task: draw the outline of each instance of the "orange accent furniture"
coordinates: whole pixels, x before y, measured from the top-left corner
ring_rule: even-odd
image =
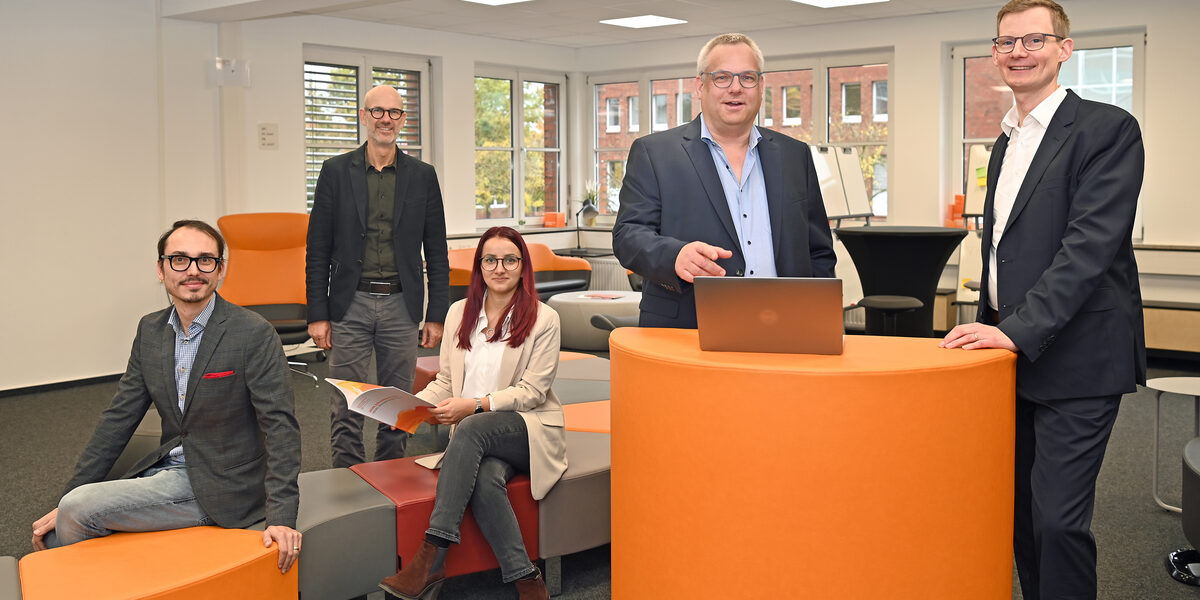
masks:
[[[534,270],[535,286],[543,302],[554,294],[569,291],[580,291],[588,289],[591,281],[591,264],[583,258],[556,255],[546,244],[526,242]],[[473,266],[475,248],[450,249],[448,255],[450,267],[450,302],[465,298]]]
[[[303,213],[246,213],[226,215],[218,219],[218,225],[228,245],[228,261],[225,279],[218,292],[227,300],[260,313],[276,328],[283,344],[288,345],[301,343],[309,339],[307,328],[305,274],[306,239],[309,216]]]
[[[847,336],[842,356],[700,351],[696,330],[621,328],[611,336],[612,588],[614,599],[773,598],[1005,599],[1011,598],[1015,403],[1015,354],[1000,350],[952,350],[937,348],[938,339]]]
[[[261,532],[215,527],[195,527],[175,530],[141,533],[119,533],[49,550],[28,554],[19,561],[23,600],[55,600],[84,597],[94,600],[138,599],[173,600],[205,600],[236,597],[262,599],[296,600],[298,593],[298,573],[302,559],[284,575],[277,568],[278,553],[275,546],[263,547]]]
[[[402,567],[414,558],[425,535],[434,504],[437,481],[440,471],[430,470],[415,463],[415,459],[410,457],[355,465],[349,468],[390,499],[396,506],[396,529],[397,551]],[[452,546],[446,558],[446,576],[453,576],[498,568],[498,564],[487,542],[468,508],[460,527],[460,543]],[[520,473],[510,480],[507,487],[509,499],[519,523],[525,548],[531,560],[536,560],[538,556],[539,525],[538,506],[531,496],[529,477]]]

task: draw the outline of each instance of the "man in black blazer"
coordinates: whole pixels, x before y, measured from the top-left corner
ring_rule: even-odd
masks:
[[[620,207],[613,231],[613,251],[622,265],[644,277],[640,326],[696,328],[696,313],[693,285],[694,276],[833,277],[835,259],[831,235],[809,146],[784,134],[753,126],[762,100],[763,55],[752,39],[740,34],[724,34],[709,41],[699,54],[695,84],[703,113],[690,123],[633,141],[620,194]]]
[[[179,221],[159,239],[157,271],[173,306],[141,318],[126,370],[113,399],[84,450],[58,507],[33,524],[34,550],[69,544],[119,531],[151,531],[203,525],[242,528],[265,518],[264,544],[279,543],[279,568],[286,572],[300,552],[301,534],[295,529],[299,500],[300,441],[286,359],[274,328],[259,315],[226,301],[214,292],[225,273],[223,240],[216,230],[202,221]],[[103,481],[152,404],[158,410],[162,432],[160,448],[138,461],[121,480]]]
[[[978,323],[957,326],[944,338],[945,347],[1004,348],[1017,353],[1015,522],[1014,552],[1025,600],[1096,598],[1096,546],[1090,528],[1094,505],[1095,484],[1121,397],[1145,381],[1145,352],[1140,289],[1131,236],[1144,165],[1144,153],[1139,126],[1131,115],[1113,106],[1084,100],[1057,85],[1057,71],[1073,50],[1067,17],[1061,6],[1050,0],[1013,0],[999,11],[992,55],[1004,81],[1014,91],[1014,106],[1005,118],[989,164],[983,240],[984,262]]]
[[[309,332],[317,346],[330,350],[330,375],[335,378],[366,382],[373,352],[377,362],[376,383],[411,391],[418,345],[431,349],[439,343],[449,302],[449,269],[443,203],[434,167],[400,152],[395,142],[406,121],[402,97],[392,86],[380,85],[367,92],[358,117],[369,133],[366,144],[324,162],[317,182],[307,238],[306,279]],[[331,391],[331,446],[334,467],[348,467],[365,461],[362,415],[349,410],[344,397],[336,390]],[[408,434],[379,422],[376,438],[375,460],[403,457]],[[426,308],[424,294],[426,274],[430,291]],[[425,324],[418,341],[418,327],[424,310]]]

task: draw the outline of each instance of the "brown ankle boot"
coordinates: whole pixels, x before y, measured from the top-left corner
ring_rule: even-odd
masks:
[[[550,597],[543,578],[539,571],[537,577],[532,579],[520,579],[515,582],[517,590],[519,595],[518,600],[549,600]]]
[[[384,578],[378,586],[388,592],[406,600],[436,600],[445,579],[444,566],[444,558],[448,549],[435,546],[427,541],[423,541],[418,552],[411,562],[394,575]]]

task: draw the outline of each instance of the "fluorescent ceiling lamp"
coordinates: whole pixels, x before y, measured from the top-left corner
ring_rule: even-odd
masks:
[[[465,0],[465,1],[493,6],[497,6],[532,1],[530,0]]]
[[[600,23],[630,28],[645,28],[687,23],[688,21],[654,15],[643,15],[641,16],[605,20],[601,20]]]
[[[805,4],[821,8],[832,8],[848,6],[868,4],[886,2],[890,0],[791,0],[794,2]]]

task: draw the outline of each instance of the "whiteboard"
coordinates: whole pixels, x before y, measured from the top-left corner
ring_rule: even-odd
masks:
[[[813,156],[813,160],[820,185],[827,218],[832,219],[850,216],[845,192],[835,149],[829,146],[814,146],[815,152]]]
[[[838,147],[836,152],[839,165],[848,208],[850,217],[872,216],[873,212],[867,193],[860,162],[857,147]]]

